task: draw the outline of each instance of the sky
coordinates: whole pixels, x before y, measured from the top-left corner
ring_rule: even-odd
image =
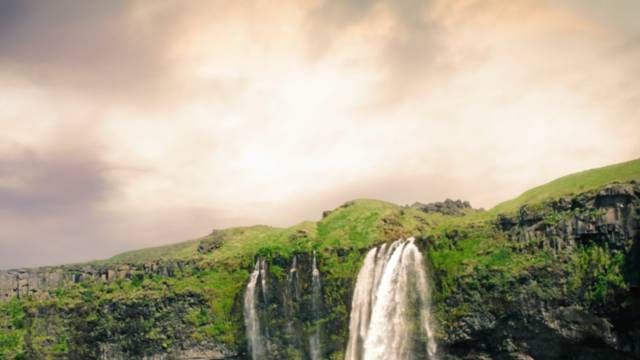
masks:
[[[265,1],[222,0],[202,1],[68,1],[0,0],[0,268],[61,264],[109,257],[121,251],[197,238],[216,228],[257,224],[289,226],[304,220],[318,220],[322,212],[355,198],[374,198],[403,204],[461,198],[485,209],[564,174],[640,157],[640,2],[633,0],[606,1],[476,0],[357,0]]]

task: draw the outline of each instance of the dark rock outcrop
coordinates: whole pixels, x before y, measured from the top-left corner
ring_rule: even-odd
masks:
[[[635,184],[614,184],[606,187],[597,193],[585,194],[572,198],[568,197],[553,201],[542,208],[534,209],[525,206],[521,208],[518,215],[514,217],[500,216],[497,223],[498,227],[507,233],[509,238],[520,243],[533,243],[543,248],[551,248],[557,251],[565,249],[572,249],[579,245],[594,243],[607,246],[612,250],[629,251],[635,238],[638,234],[638,223],[640,216],[637,209],[640,199]]]
[[[426,204],[418,202],[414,203],[411,207],[417,209],[426,213],[439,213],[444,215],[455,216],[461,216],[473,209],[468,201],[447,199],[442,202],[435,202]]]
[[[211,252],[221,247],[224,243],[226,233],[222,231],[218,230],[213,230],[210,238],[200,241],[198,248],[198,252],[202,254],[206,254]]]

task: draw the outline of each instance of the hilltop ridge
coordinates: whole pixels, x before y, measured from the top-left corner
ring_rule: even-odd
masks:
[[[640,158],[629,161],[567,175],[526,191],[514,199],[505,201],[482,213],[468,218],[479,221],[492,218],[500,214],[512,213],[522,206],[531,206],[542,203],[551,199],[590,191],[614,182],[623,182],[640,178]],[[362,214],[371,214],[384,215],[402,209],[400,205],[374,199],[356,199],[347,202],[332,210],[325,211],[320,222],[306,221],[288,228],[281,228],[264,225],[257,225],[216,230],[226,233],[230,242],[238,241],[245,244],[250,248],[255,242],[247,239],[251,238],[266,242],[285,242],[288,235],[301,229],[316,234],[318,225],[338,228],[341,222],[338,217],[357,222],[366,220]],[[107,262],[141,261],[166,258],[177,258],[197,255],[198,242],[210,240],[211,234],[201,238],[169,245],[129,251],[109,258]],[[411,206],[413,215],[425,222],[430,217],[434,220],[441,220],[440,215],[463,215],[469,213],[470,205],[458,199],[458,212],[450,209],[448,214],[432,210],[444,206],[447,202],[439,203],[427,204],[416,203]],[[409,217],[403,216],[404,221],[410,222]],[[243,247],[235,247],[234,250],[243,250]],[[352,233],[353,239],[358,236]],[[420,212],[413,213],[413,209]]]

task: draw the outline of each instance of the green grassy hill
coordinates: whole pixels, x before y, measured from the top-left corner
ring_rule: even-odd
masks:
[[[266,248],[283,253],[289,253],[299,250],[346,246],[360,248],[367,248],[383,235],[382,219],[393,218],[399,228],[414,229],[425,223],[450,223],[454,224],[489,220],[502,213],[511,213],[524,205],[535,205],[554,198],[586,192],[613,182],[622,182],[640,178],[640,158],[631,161],[572,174],[555,180],[527,191],[514,199],[503,202],[488,211],[480,213],[472,213],[464,217],[448,217],[437,214],[425,214],[414,209],[409,209],[387,202],[369,199],[360,199],[351,201],[328,213],[325,218],[317,222],[307,221],[288,228],[280,228],[261,225],[223,229],[225,241],[222,247],[207,257],[211,260],[218,261],[240,260],[248,255],[252,256],[262,249]],[[197,250],[199,243],[212,239],[212,234],[200,238],[175,244],[126,252],[96,263],[136,263],[164,259],[179,259],[200,256]]]
[[[168,245],[129,251],[114,256],[104,261],[98,261],[95,263],[102,263],[106,264],[111,263],[142,262],[157,259],[179,258],[191,256],[196,253],[199,243],[205,238],[196,239]]]
[[[559,178],[548,183],[529,190],[514,199],[503,202],[499,204],[490,210],[491,214],[507,213],[515,211],[522,206],[536,204],[550,199],[568,195],[572,195],[596,189],[613,182],[622,182],[634,179],[640,179],[640,158],[626,162],[599,168],[584,171]]]
[[[368,199],[360,199],[348,202],[336,209],[326,213],[324,218],[317,222],[306,221],[287,228],[272,227],[263,225],[229,228],[217,231],[201,238],[164,246],[148,248],[126,252],[105,260],[92,263],[103,265],[122,263],[142,263],[157,260],[182,259],[192,259],[207,260],[212,262],[237,263],[247,258],[251,258],[261,252],[288,254],[315,249],[344,247],[367,248],[378,239],[383,238],[383,231],[389,231],[389,224],[399,228],[414,229],[422,224],[417,219],[421,218],[426,222],[427,215],[414,209],[404,209],[400,206],[383,201]],[[223,239],[222,246],[208,254],[199,254],[198,247],[202,242],[211,241],[215,237]],[[408,233],[399,233],[398,236],[409,235]]]

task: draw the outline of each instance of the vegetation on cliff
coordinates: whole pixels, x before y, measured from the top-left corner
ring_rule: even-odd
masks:
[[[340,359],[346,344],[351,291],[364,254],[372,246],[402,237],[416,236],[421,247],[427,252],[434,282],[434,308],[439,322],[438,337],[454,356],[471,356],[468,352],[531,353],[536,344],[517,333],[529,331],[517,317],[534,316],[542,325],[562,322],[566,313],[538,312],[532,308],[558,306],[585,315],[593,316],[591,327],[608,335],[614,330],[593,320],[603,318],[611,323],[638,304],[629,291],[638,287],[638,251],[637,230],[639,185],[628,181],[640,178],[640,160],[570,175],[529,191],[484,213],[464,208],[451,214],[425,210],[442,206],[404,207],[382,201],[358,199],[325,214],[319,222],[305,222],[289,228],[258,226],[216,230],[205,237],[173,245],[129,252],[105,260],[62,269],[68,273],[86,267],[108,276],[87,276],[76,281],[67,281],[57,289],[0,303],[0,359],[96,358],[108,352],[112,357],[135,358],[157,354],[176,354],[187,349],[196,349],[224,356],[242,356],[245,342],[241,306],[243,288],[258,256],[270,262],[269,275],[276,285],[283,282],[294,255],[306,262],[316,250],[323,279],[324,327],[323,349],[327,358]],[[621,332],[617,339],[622,344],[640,325],[622,321],[630,330]],[[495,345],[480,345],[477,338],[494,334]],[[608,201],[626,206],[618,213],[609,213]],[[279,309],[273,309],[273,327],[282,326]],[[605,185],[615,182],[625,183],[608,194]],[[125,266],[122,275],[109,277],[110,271]],[[515,336],[495,336],[499,332],[514,331]],[[607,338],[594,336],[607,345]],[[624,228],[616,227],[624,217]]]

